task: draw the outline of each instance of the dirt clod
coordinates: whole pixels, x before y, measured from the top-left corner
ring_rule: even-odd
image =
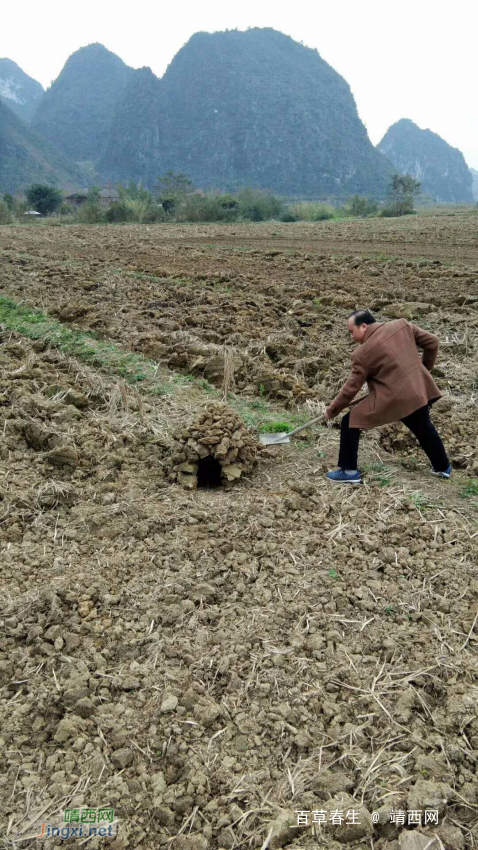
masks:
[[[171,481],[176,481],[188,489],[219,486],[233,482],[252,470],[257,463],[258,447],[257,442],[236,413],[225,405],[213,404],[206,407],[203,413],[184,431],[176,437],[176,443],[171,459],[169,476]]]

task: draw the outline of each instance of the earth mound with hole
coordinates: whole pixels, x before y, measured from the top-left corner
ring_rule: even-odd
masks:
[[[2,605],[0,616],[0,840],[4,848],[73,846],[77,838],[37,837],[42,824],[64,825],[65,809],[113,808],[117,835],[89,838],[90,848],[208,850],[326,847],[330,850],[468,850],[478,843],[478,644],[476,371],[478,251],[473,240],[475,218],[418,216],[414,222],[354,222],[246,227],[3,227],[0,318],[0,502]],[[401,314],[437,333],[442,344],[435,377],[445,395],[432,412],[455,467],[451,481],[436,481],[410,435],[400,424],[364,434],[360,455],[365,484],[351,490],[328,484],[324,473],[336,465],[338,427],[305,430],[287,445],[259,448],[259,433],[305,422],[336,393],[348,374],[347,314],[357,306],[370,306],[382,321]]]
[[[176,437],[177,446],[171,459],[171,472],[169,477],[171,481],[176,481],[188,489],[227,485],[240,479],[243,474],[251,471],[257,462],[258,447],[257,441],[246,428],[237,414],[225,405],[214,404],[208,406],[202,414],[186,430]]]

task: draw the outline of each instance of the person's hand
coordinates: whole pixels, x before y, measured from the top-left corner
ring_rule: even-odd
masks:
[[[327,427],[330,426],[331,422],[332,421],[327,412],[326,410],[323,414],[321,424],[322,424]]]

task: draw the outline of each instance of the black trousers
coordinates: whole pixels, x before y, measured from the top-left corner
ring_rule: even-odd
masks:
[[[430,418],[430,405],[426,405],[401,420],[411,431],[417,439],[421,447],[427,455],[432,465],[433,470],[440,472],[446,471],[450,465],[443,443]],[[349,427],[350,413],[343,417],[341,424],[341,435],[338,465],[341,469],[356,470],[357,465],[360,429]]]

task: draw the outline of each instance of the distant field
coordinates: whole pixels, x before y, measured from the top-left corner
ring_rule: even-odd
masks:
[[[4,844],[28,837],[44,822],[57,823],[65,807],[113,807],[120,826],[114,848],[193,850],[278,847],[395,850],[406,826],[390,824],[390,810],[439,809],[439,822],[422,830],[450,849],[477,845],[477,697],[478,583],[474,561],[478,530],[477,352],[478,348],[478,213],[450,210],[397,219],[286,224],[63,226],[45,224],[0,227],[0,433],[0,554],[4,596],[0,650],[0,747]],[[444,394],[433,415],[455,466],[451,481],[435,481],[415,442],[400,424],[366,434],[361,448],[365,485],[345,491],[327,483],[324,472],[336,466],[338,430],[321,427],[257,457],[257,465],[231,487],[186,491],[172,481],[173,457],[189,424],[211,404],[225,399],[254,435],[303,422],[330,401],[348,374],[351,345],[344,324],[352,308],[370,307],[381,321],[404,316],[440,336],[436,378]],[[296,810],[354,809],[361,812],[361,827],[286,828],[297,821]],[[41,849],[50,850],[51,839],[35,839]]]
[[[191,242],[213,240],[230,244],[264,242],[280,240],[282,247],[301,247],[304,251],[326,249],[328,253],[354,251],[361,253],[375,253],[377,247],[388,256],[428,257],[434,259],[476,262],[478,255],[478,208],[450,207],[421,208],[417,214],[400,218],[338,219],[313,223],[306,222],[288,223],[279,222],[215,224],[186,224],[118,225],[130,235],[142,229],[143,233],[154,232],[160,240],[179,239]],[[25,225],[35,228],[57,224],[53,218]],[[106,247],[112,239],[116,243],[122,244],[124,240],[108,235],[104,241]],[[105,234],[112,228],[95,226]]]

